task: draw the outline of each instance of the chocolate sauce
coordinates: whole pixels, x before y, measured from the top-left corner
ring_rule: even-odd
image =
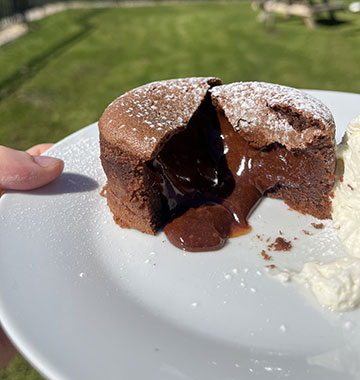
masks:
[[[305,181],[299,174],[299,167],[303,166],[301,172],[305,173],[311,170],[308,160],[304,160],[297,152],[291,152],[276,144],[260,149],[253,148],[240,134],[236,132],[222,113],[216,114],[209,102],[205,102],[191,120],[187,129],[170,140],[152,163],[153,170],[159,173],[164,209],[168,210],[170,220],[163,229],[171,243],[181,249],[189,251],[206,251],[221,249],[228,238],[246,234],[252,229],[246,220],[267,191],[282,183],[298,186]]]

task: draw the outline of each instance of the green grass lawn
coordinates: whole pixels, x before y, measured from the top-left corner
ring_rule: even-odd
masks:
[[[0,48],[0,143],[19,149],[25,149],[36,143],[48,141],[54,142],[98,119],[105,107],[116,97],[134,87],[151,81],[177,77],[198,76],[219,76],[225,83],[243,80],[259,80],[279,83],[296,87],[360,92],[360,16],[343,12],[338,17],[342,22],[332,26],[324,24],[313,30],[306,29],[302,20],[296,18],[289,20],[276,19],[275,31],[267,32],[263,24],[258,23],[249,3],[178,5],[146,8],[94,10],[74,10],[55,15],[30,25],[30,32],[12,44]],[[41,379],[19,356],[0,375],[0,380]]]
[[[243,80],[264,80],[298,87],[360,92],[360,16],[347,13],[338,14],[343,23],[334,26],[320,26],[314,30],[307,29],[301,20],[296,18],[289,21],[277,19],[275,31],[269,33],[256,19],[256,13],[251,10],[249,2],[234,4],[182,5],[147,8],[92,10],[73,10],[52,16],[31,25],[31,32],[11,45],[0,48],[0,143],[21,149],[42,141],[56,141],[84,126],[97,120],[108,103],[127,90],[150,81],[175,77],[215,75],[227,82]]]

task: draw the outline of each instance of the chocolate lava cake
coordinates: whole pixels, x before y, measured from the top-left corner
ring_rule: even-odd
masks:
[[[320,219],[331,218],[331,195],[334,182],[335,166],[334,138],[335,126],[333,118],[327,107],[314,97],[293,88],[261,82],[239,82],[223,86],[218,78],[186,78],[151,83],[125,93],[108,106],[99,121],[101,161],[108,180],[105,189],[108,203],[116,221],[121,227],[134,228],[153,235],[163,227],[170,241],[179,248],[191,251],[212,250],[221,248],[228,237],[238,236],[250,230],[247,219],[263,195],[282,199],[292,208],[302,213],[310,214]]]

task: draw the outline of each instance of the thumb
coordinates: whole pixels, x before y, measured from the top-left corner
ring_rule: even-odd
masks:
[[[0,188],[16,190],[31,190],[42,186],[52,181],[60,175],[64,167],[63,161],[59,159],[46,156],[33,156],[26,152],[19,151],[2,146],[0,146]]]

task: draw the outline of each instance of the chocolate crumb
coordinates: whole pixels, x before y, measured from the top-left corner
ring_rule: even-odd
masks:
[[[322,223],[317,223],[319,224],[315,223],[311,223],[312,226],[316,229],[322,229],[324,228],[324,224]]]
[[[272,256],[268,255],[265,250],[262,250],[261,253],[262,257],[263,255],[264,260],[268,261],[272,259]]]
[[[279,232],[282,237],[283,233],[280,229],[279,231]]]
[[[270,241],[270,237],[269,236],[266,240],[266,242],[269,242]]]
[[[268,248],[274,251],[289,251],[292,247],[292,245],[290,241],[288,241],[281,237],[277,237],[275,240],[275,242],[269,245]]]
[[[347,184],[348,187],[353,191],[354,191],[354,188],[349,184]]]
[[[307,235],[311,235],[311,233],[309,231],[305,230],[303,230],[303,233]]]
[[[266,268],[270,269],[274,269],[277,267],[273,264],[269,264],[271,265],[267,265]]]

